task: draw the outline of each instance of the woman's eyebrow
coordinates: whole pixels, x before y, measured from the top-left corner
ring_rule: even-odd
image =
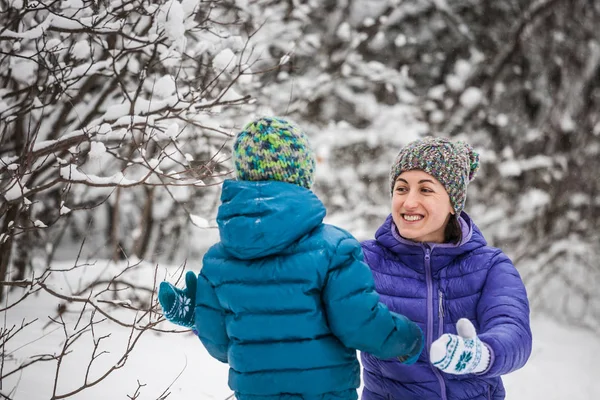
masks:
[[[435,182],[433,180],[427,179],[423,179],[419,181],[418,184],[426,183],[430,183],[435,185]],[[397,180],[396,178],[396,182],[398,182],[400,181],[406,184],[409,182],[402,178],[398,178]]]

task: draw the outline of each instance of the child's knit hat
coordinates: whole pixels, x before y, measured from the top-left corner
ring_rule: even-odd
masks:
[[[237,136],[233,145],[233,162],[238,180],[257,181],[271,180],[292,183],[310,189],[313,182],[316,162],[314,154],[310,147],[307,136],[296,126],[292,123],[283,119],[275,117],[264,117],[247,124]]]
[[[474,177],[479,167],[479,155],[469,144],[460,141],[453,142],[446,138],[437,137],[427,137],[410,143],[401,150],[392,166],[390,173],[390,179],[391,191],[393,192],[395,181],[402,172],[416,169],[421,170],[433,176],[443,185],[449,196],[457,217],[464,208],[467,192],[467,185]]]

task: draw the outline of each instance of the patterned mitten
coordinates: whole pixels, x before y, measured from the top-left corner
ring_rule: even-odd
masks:
[[[463,318],[458,321],[456,326],[458,335],[450,334],[444,334],[433,343],[430,350],[430,359],[432,364],[444,372],[458,375],[483,372],[488,368],[490,361],[490,353],[488,347],[477,337],[475,329],[473,325],[468,319]]]
[[[173,323],[184,327],[193,328],[195,320],[195,309],[194,311],[197,282],[197,275],[192,271],[188,271],[185,276],[186,288],[182,290],[165,281],[161,282],[159,287],[158,298],[166,318]]]

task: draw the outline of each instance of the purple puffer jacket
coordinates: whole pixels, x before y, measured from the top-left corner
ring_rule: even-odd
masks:
[[[482,234],[464,211],[459,219],[464,236],[458,245],[413,242],[400,237],[390,215],[376,233],[376,239],[362,243],[365,259],[372,270],[381,301],[394,311],[404,315],[419,324],[426,336],[426,346],[418,362],[410,367],[393,360],[380,360],[367,353],[362,354],[364,388],[362,400],[500,400],[505,398],[505,391],[500,376],[524,366],[531,352],[532,340],[529,319],[529,306],[526,291],[520,276],[507,256],[499,250],[488,246]],[[472,321],[481,339],[491,351],[490,367],[481,374],[455,375],[443,373],[429,363],[429,349],[433,341],[445,333],[456,333],[456,322],[463,317]]]

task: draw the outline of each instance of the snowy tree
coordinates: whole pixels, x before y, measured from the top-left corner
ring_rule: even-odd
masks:
[[[32,316],[17,324],[0,329],[0,340],[3,349],[0,382],[12,379],[40,363],[52,362],[56,381],[49,398],[66,398],[79,394],[123,366],[143,332],[171,330],[157,325],[163,320],[155,298],[157,283],[164,278],[176,283],[185,265],[185,258],[202,253],[193,244],[200,230],[206,236],[213,223],[221,182],[230,175],[229,142],[241,122],[254,112],[260,70],[253,66],[260,58],[247,43],[256,32],[242,22],[253,19],[233,1],[139,0],[88,2],[77,0],[34,1],[0,0],[0,295],[5,318],[18,305],[40,295],[58,306],[48,323],[64,333],[62,350],[35,354],[24,360],[9,356],[25,331],[49,327]],[[93,346],[84,380],[65,384],[64,359],[87,339]],[[112,325],[131,330],[123,353],[109,364],[98,362]],[[156,265],[166,262],[181,266],[175,272]],[[279,61],[260,60],[264,69],[276,67]]]
[[[214,188],[229,171],[223,163],[227,158],[226,145],[232,134],[236,106],[249,104],[252,88],[251,52],[246,47],[248,36],[231,11],[233,5],[225,2],[165,1],[137,1],[85,4],[77,0],[45,2],[2,2],[0,114],[1,236],[0,276],[5,277],[9,264],[14,267],[15,280],[23,278],[33,251],[38,247],[51,252],[66,235],[81,237],[93,232],[104,238],[114,259],[133,254],[143,258],[151,255],[150,248],[159,247],[156,252],[174,249],[187,223],[194,222],[194,212],[205,216],[213,205]]]
[[[565,296],[577,297],[577,312],[563,312],[553,286],[532,284],[532,302],[588,326],[600,325],[600,298],[586,282],[599,281],[600,270],[588,261],[599,257],[600,202],[598,181],[600,138],[598,112],[600,61],[600,38],[595,28],[600,20],[600,4],[583,0],[568,2],[549,0],[533,2],[519,0],[497,3],[482,1],[401,1],[343,0],[338,1],[270,3],[266,14],[270,18],[254,39],[271,56],[282,60],[280,67],[260,78],[268,82],[261,92],[276,113],[294,116],[309,130],[320,154],[320,176],[316,188],[326,201],[331,216],[360,236],[371,232],[388,211],[387,170],[400,146],[421,135],[442,135],[469,141],[482,153],[483,169],[471,186],[468,207],[492,243],[504,248],[515,260],[528,280],[555,281]],[[569,278],[573,273],[561,268],[568,260],[578,259],[577,281]],[[560,249],[550,261],[542,256]]]

